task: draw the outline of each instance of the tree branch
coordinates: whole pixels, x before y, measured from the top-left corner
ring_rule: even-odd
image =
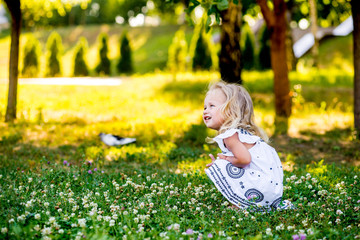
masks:
[[[268,27],[268,28],[273,26],[275,21],[275,18],[273,12],[272,12],[267,4],[267,0],[256,0],[261,9],[262,14],[265,20]]]

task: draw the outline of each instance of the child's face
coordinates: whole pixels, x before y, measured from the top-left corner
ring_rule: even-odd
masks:
[[[204,102],[203,121],[207,127],[218,131],[224,122],[224,120],[221,111],[220,112],[219,107],[225,103],[226,99],[225,95],[224,94],[221,90],[217,89],[208,92]]]

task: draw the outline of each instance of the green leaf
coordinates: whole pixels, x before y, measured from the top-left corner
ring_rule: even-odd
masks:
[[[228,0],[221,0],[221,1],[217,3],[217,8],[220,10],[218,11],[222,11],[228,9],[229,5],[229,4]]]
[[[211,19],[210,14],[207,18],[205,26],[205,30],[207,34],[211,28],[210,23],[211,25]]]

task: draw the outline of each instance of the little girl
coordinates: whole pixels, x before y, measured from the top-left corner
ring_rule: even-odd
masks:
[[[210,87],[206,95],[204,103],[203,120],[207,127],[218,131],[218,135],[213,140],[217,143],[223,153],[218,155],[216,160],[212,154],[210,154],[213,163],[208,164],[205,172],[222,194],[226,197],[228,201],[240,208],[246,208],[250,206],[261,206],[267,209],[274,208],[278,208],[283,194],[283,171],[281,162],[276,151],[266,143],[268,139],[266,135],[254,122],[254,116],[252,100],[248,93],[242,86],[235,84],[230,84],[223,82],[218,82]]]

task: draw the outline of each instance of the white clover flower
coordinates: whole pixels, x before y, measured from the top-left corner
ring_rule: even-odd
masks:
[[[266,230],[266,234],[270,236],[272,236],[273,235],[271,231],[271,228],[267,228]]]
[[[115,225],[115,220],[110,220],[109,225],[110,227]]]
[[[145,207],[145,203],[143,202],[142,201],[139,205],[140,208],[144,208]]]
[[[225,236],[225,232],[224,231],[220,231],[218,232],[219,236]]]
[[[64,230],[63,229],[59,229],[58,232],[59,234],[63,234],[64,232]]]
[[[35,225],[37,226],[34,226],[34,230],[36,231],[40,231],[40,229],[41,229],[39,225]]]
[[[310,189],[312,189],[312,185],[309,184],[308,187]]]
[[[310,229],[307,229],[307,234],[310,235],[314,234],[315,233],[311,230],[313,229],[308,228]]]
[[[78,223],[80,227],[86,227],[86,219],[82,218],[83,219],[78,219]]]
[[[50,217],[49,220],[50,223],[54,223],[56,221],[55,217]]]
[[[4,234],[8,232],[8,230],[5,226],[4,228],[1,228],[1,233]]]
[[[180,229],[180,224],[176,223],[174,225],[173,223],[173,228],[175,231],[179,231]]]
[[[23,215],[19,216],[17,218],[18,221],[24,221],[25,220],[25,216]]]
[[[309,225],[308,224],[307,219],[306,219],[302,221],[302,224],[305,226]]]
[[[51,227],[43,227],[45,228],[41,230],[41,234],[44,235],[50,235],[51,233]]]
[[[44,205],[45,207],[49,207],[49,203],[47,202],[45,202]]]
[[[337,223],[335,224],[339,224],[341,221],[338,217],[335,222]]]
[[[344,213],[342,211],[338,209],[336,212],[337,215],[342,215]]]
[[[25,205],[26,208],[28,208],[32,206],[32,201],[30,200],[31,201],[27,201]]]
[[[288,225],[287,230],[292,230],[296,227],[292,226],[289,226]]]

